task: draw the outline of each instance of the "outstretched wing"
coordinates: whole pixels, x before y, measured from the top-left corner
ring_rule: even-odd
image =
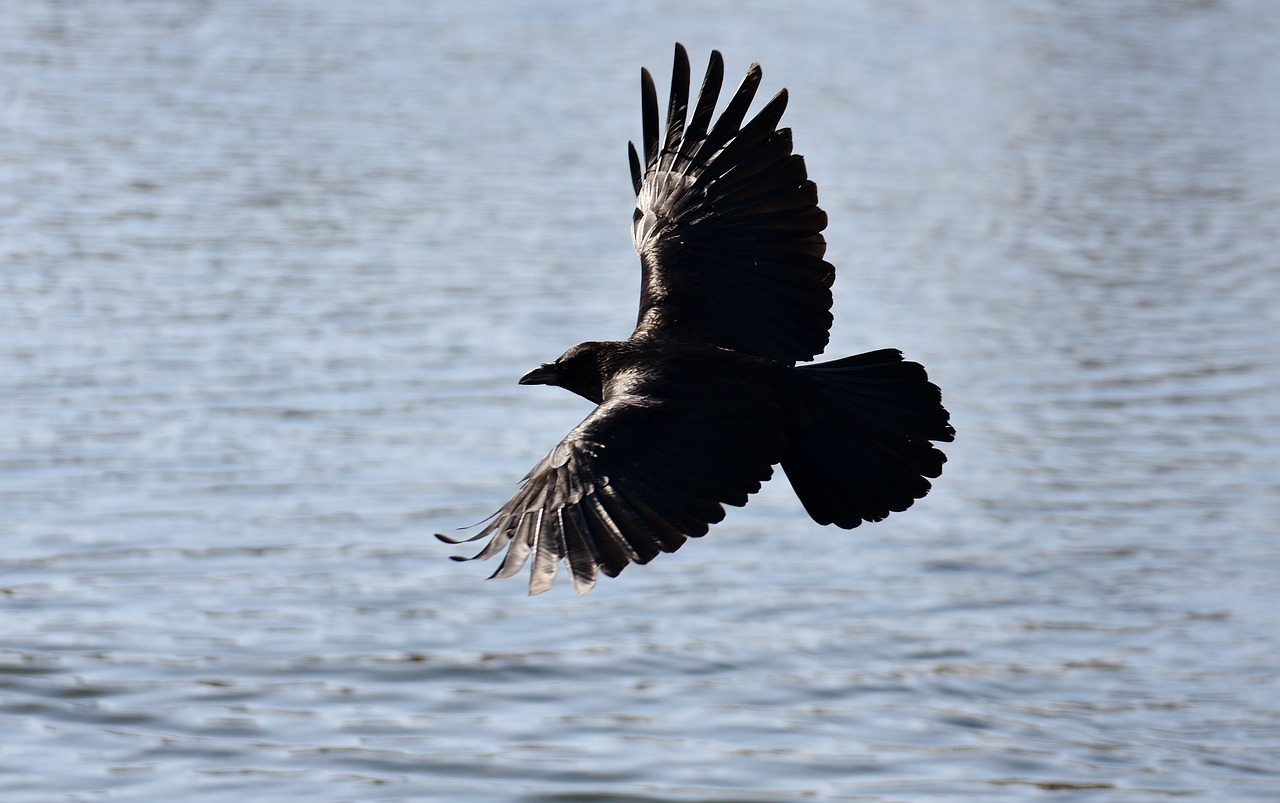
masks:
[[[723,504],[742,506],[770,475],[783,450],[779,411],[769,393],[736,383],[702,381],[655,400],[654,395],[623,395],[606,400],[532,468],[519,490],[478,534],[466,539],[439,538],[451,543],[491,538],[484,548],[470,559],[487,559],[506,549],[506,555],[492,577],[513,577],[533,555],[530,594],[540,593],[551,587],[560,561],[567,562],[576,591],[584,594],[594,586],[598,572],[615,577],[630,563],[647,563],[661,552],[674,552],[690,537],[700,537],[725,516]]]
[[[744,126],[743,121],[761,80],[761,69],[754,63],[715,124],[710,124],[723,79],[723,57],[714,51],[692,115],[686,127],[690,70],[687,52],[677,43],[665,133],[660,141],[656,90],[651,75],[642,69],[644,168],[633,144],[628,146],[637,205],[633,218],[633,240],[642,262],[643,277],[637,330],[660,330],[694,336],[718,346],[788,362],[810,359],[826,347],[831,320],[833,266],[824,261],[826,215],[817,205],[816,185],[808,179],[802,156],[793,153],[790,129],[776,129],[788,99],[784,88]]]

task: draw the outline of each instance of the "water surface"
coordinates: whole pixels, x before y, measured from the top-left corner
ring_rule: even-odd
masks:
[[[1014,1],[740,4],[310,3],[16,3],[0,21],[0,510],[0,792],[6,800],[309,800],[1273,800],[1280,785],[1280,468],[1280,11],[1264,0],[1207,3]],[[523,581],[480,582],[492,567],[452,564],[430,533],[479,520],[500,505],[530,465],[589,410],[570,393],[514,385],[522,372],[581,340],[626,336],[638,292],[624,143],[639,136],[637,67],[648,64],[664,82],[676,39],[700,61],[717,46],[734,74],[759,59],[768,91],[790,87],[789,121],[830,214],[837,320],[828,357],[894,345],[927,364],[960,432],[936,491],[907,513],[850,533],[811,524],[781,478],[701,540],[576,598],[567,584],[527,599]]]

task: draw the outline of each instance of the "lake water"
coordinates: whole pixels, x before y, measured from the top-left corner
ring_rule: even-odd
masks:
[[[8,2],[0,23],[0,796],[7,801],[997,801],[1280,800],[1280,7],[1270,0],[892,3],[476,2]],[[639,137],[638,67],[667,81],[673,41],[688,45],[699,73],[712,46],[725,51],[730,83],[758,59],[767,93],[790,87],[789,123],[829,213],[837,315],[829,357],[894,345],[925,364],[942,388],[959,434],[936,490],[909,512],[850,533],[811,523],[781,477],[702,539],[575,598],[568,583],[530,599],[523,580],[482,582],[494,565],[454,564],[432,534],[477,521],[498,507],[532,463],[589,410],[560,389],[517,387],[517,376],[580,340],[625,337],[633,323],[638,283],[624,142]]]

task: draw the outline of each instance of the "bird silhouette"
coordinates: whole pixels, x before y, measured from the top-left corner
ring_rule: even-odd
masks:
[[[532,558],[530,594],[552,587],[560,563],[566,563],[579,595],[593,588],[599,573],[615,577],[630,563],[646,564],[661,552],[672,552],[725,517],[724,504],[742,506],[780,464],[812,520],[849,529],[906,509],[927,493],[947,458],[932,444],[955,438],[940,392],[921,366],[894,349],[882,349],[827,362],[796,365],[822,352],[828,343],[835,269],[824,259],[826,218],[788,128],[777,128],[788,98],[785,88],[744,124],[763,75],[754,63],[713,124],[724,73],[723,58],[714,50],[690,117],[690,63],[685,49],[677,43],[665,127],[660,131],[657,94],[651,74],[642,68],[642,155],[629,143],[630,171],[637,199],[631,230],[643,271],[638,325],[626,341],[587,341],[520,377],[520,384],[558,385],[597,404],[594,410],[529,471],[515,495],[471,538],[438,537],[451,544],[490,538],[479,554],[458,560],[487,559],[507,550],[493,577],[512,577]]]

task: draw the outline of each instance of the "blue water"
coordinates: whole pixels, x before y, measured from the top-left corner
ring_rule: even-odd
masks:
[[[0,795],[5,801],[233,801],[1280,800],[1280,50],[1280,8],[1265,0],[1206,3],[998,0],[952,3],[685,3],[149,2],[8,3],[0,22]],[[451,563],[431,534],[483,519],[589,406],[559,389],[516,387],[519,374],[581,340],[625,337],[638,301],[624,142],[639,137],[638,67],[648,65],[663,84],[677,39],[701,62],[712,46],[724,50],[731,82],[754,59],[765,65],[764,92],[790,87],[789,122],[831,217],[829,257],[838,269],[831,357],[892,345],[924,363],[943,390],[959,434],[936,490],[908,512],[850,533],[812,524],[780,477],[703,539],[576,597],[567,583],[531,599],[522,580],[482,582],[493,566]]]

